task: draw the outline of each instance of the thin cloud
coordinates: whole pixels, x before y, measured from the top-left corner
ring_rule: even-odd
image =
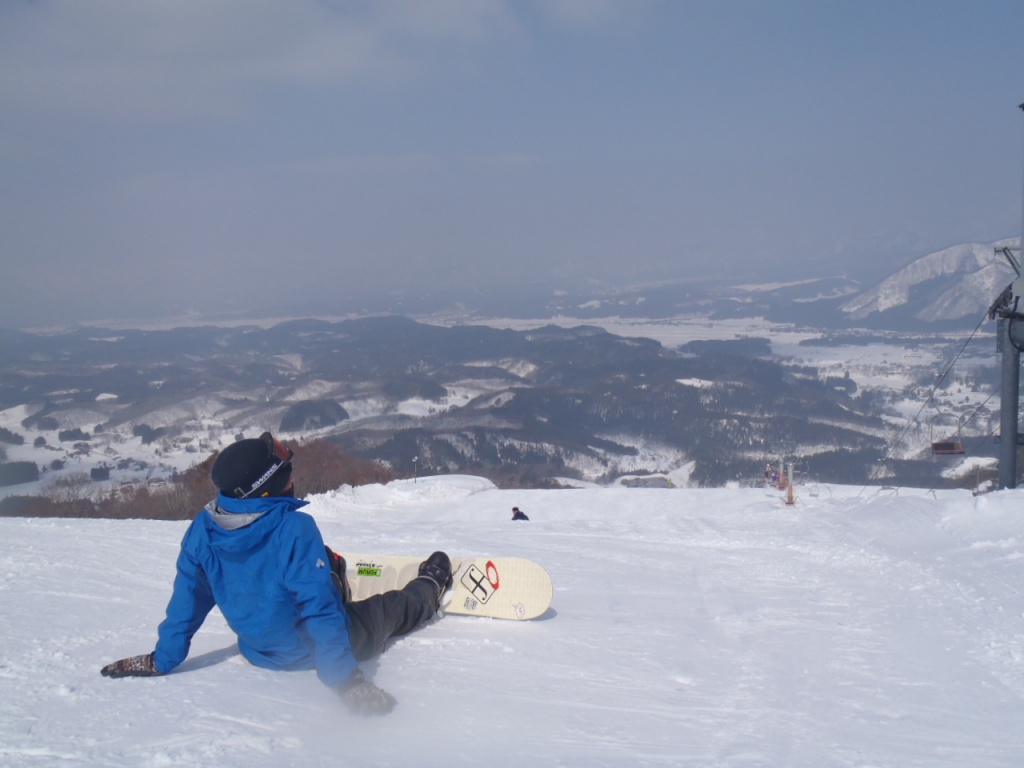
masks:
[[[98,0],[82,3],[67,2],[6,4],[0,15],[0,97],[8,105],[87,116],[97,120],[182,120],[236,114],[252,104],[263,89],[286,87],[381,87],[421,77],[436,56],[429,45],[479,45],[515,31],[518,26],[506,3],[481,0],[447,0],[443,2],[320,3],[295,1],[254,3],[240,0],[178,0],[168,3]]]

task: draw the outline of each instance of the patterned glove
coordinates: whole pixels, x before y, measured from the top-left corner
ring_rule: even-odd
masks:
[[[338,693],[351,713],[364,716],[388,714],[397,703],[395,698],[385,691],[365,679],[360,670],[356,669],[350,679],[338,689]]]
[[[101,669],[101,675],[113,678],[140,676],[156,676],[161,674],[155,667],[153,652],[148,654],[130,657],[119,660],[107,665]]]

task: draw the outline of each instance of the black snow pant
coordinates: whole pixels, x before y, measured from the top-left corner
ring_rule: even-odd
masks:
[[[409,633],[428,621],[438,609],[439,600],[438,589],[432,581],[418,577],[401,589],[375,595],[363,600],[346,603],[345,608],[351,620],[349,631],[351,647],[357,660],[365,661],[381,653],[388,639]]]

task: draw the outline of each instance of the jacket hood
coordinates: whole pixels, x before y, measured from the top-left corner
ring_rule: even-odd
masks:
[[[245,499],[236,499],[220,494],[204,508],[206,518],[204,525],[212,545],[217,548],[239,552],[246,551],[262,544],[277,525],[283,515],[306,506],[309,502],[286,496]]]

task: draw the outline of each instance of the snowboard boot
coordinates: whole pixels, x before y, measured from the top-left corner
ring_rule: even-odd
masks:
[[[451,561],[447,554],[441,551],[437,551],[430,555],[425,561],[420,564],[418,571],[418,578],[429,580],[437,587],[439,605],[441,597],[446,590],[452,586],[453,581]]]
[[[341,595],[343,600],[343,604],[347,604],[351,602],[351,590],[346,578],[346,563],[343,557],[325,546],[327,556],[333,580]]]

